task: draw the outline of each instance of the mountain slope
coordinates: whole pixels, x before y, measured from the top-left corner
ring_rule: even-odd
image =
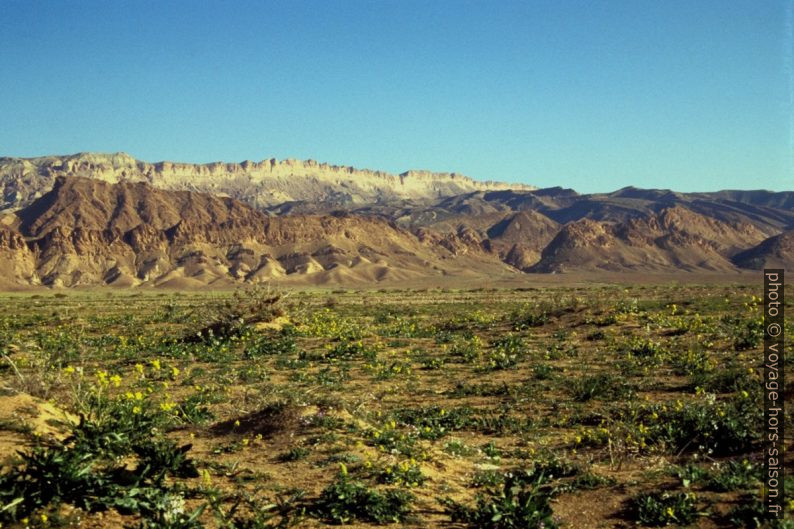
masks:
[[[788,231],[766,239],[756,246],[739,253],[733,257],[733,261],[736,265],[744,268],[760,270],[766,268],[778,268],[791,269],[794,264],[794,231]]]
[[[602,222],[586,218],[567,224],[543,250],[540,261],[529,270],[544,273],[577,270],[635,271],[709,271],[732,272],[737,270],[730,258],[740,250],[759,243],[765,236],[763,232],[750,223],[720,221],[679,206],[673,206],[639,217],[632,217],[617,223]]]
[[[553,273],[570,271],[653,272],[706,271],[729,273],[771,265],[784,267],[793,262],[791,235],[794,231],[794,192],[724,191],[709,193],[681,193],[663,189],[624,188],[611,193],[583,194],[560,187],[542,189],[475,181],[455,174],[414,172],[398,175],[297,161],[202,165],[140,162],[126,155],[81,154],[67,157],[0,158],[0,192],[10,213],[0,216],[0,284],[86,285],[90,284],[195,286],[271,279],[312,284],[384,281],[441,276],[520,277],[521,273]]]
[[[440,245],[426,244],[414,234],[382,219],[347,216],[302,216],[272,217],[232,199],[191,192],[162,191],[140,183],[111,184],[90,179],[59,177],[52,190],[26,208],[1,220],[0,255],[6,283],[66,286],[107,284],[129,286],[140,284],[178,286],[218,285],[236,281],[254,282],[275,279],[313,284],[395,280],[446,274],[510,273],[510,268],[476,246],[468,256],[459,255]]]

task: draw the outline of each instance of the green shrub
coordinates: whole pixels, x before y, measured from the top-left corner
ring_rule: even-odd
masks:
[[[756,348],[762,343],[764,336],[764,328],[762,319],[753,319],[737,324],[734,331],[733,344],[735,351],[747,350]]]
[[[690,385],[694,388],[698,387],[708,392],[719,393],[725,393],[736,392],[745,390],[752,391],[761,387],[748,372],[746,368],[737,368],[723,369],[713,372],[703,372],[697,373],[692,376]]]
[[[519,358],[524,354],[525,350],[524,342],[520,337],[512,335],[508,335],[492,342],[486,358],[486,369],[496,370],[509,368],[515,366],[518,362]]]
[[[627,347],[627,351],[634,356],[639,357],[650,357],[662,354],[664,350],[660,343],[652,340],[634,337],[628,341]]]
[[[683,525],[691,524],[699,514],[696,508],[694,495],[689,493],[652,492],[650,493],[643,493],[633,499],[633,507],[635,511],[637,521],[645,525],[658,527],[672,524]]]
[[[501,487],[488,489],[485,493],[478,494],[475,505],[472,507],[447,499],[443,501],[447,513],[453,522],[464,523],[470,528],[485,529],[553,529],[557,527],[550,504],[550,493],[543,487],[544,481],[542,475],[534,482],[526,482],[526,476],[507,474]]]
[[[471,425],[474,410],[468,407],[462,407],[447,409],[436,406],[431,406],[424,408],[405,408],[394,412],[395,419],[400,422],[417,428],[419,437],[426,439],[437,439],[453,431],[458,431]]]
[[[391,489],[381,492],[373,489],[361,482],[350,479],[344,466],[343,470],[334,482],[324,489],[315,507],[315,515],[337,525],[357,521],[370,522],[380,524],[405,521],[410,513],[410,507],[415,497],[410,493],[400,489]]]
[[[746,460],[741,461],[729,461],[726,463],[718,463],[709,471],[705,486],[710,490],[722,492],[751,489],[761,480],[761,468],[752,464]]]
[[[769,520],[767,511],[762,501],[755,495],[749,495],[741,498],[738,504],[729,511],[728,516],[729,521],[738,529],[794,529],[794,510],[789,507],[787,513],[781,513],[782,518]]]
[[[297,350],[297,346],[293,337],[288,335],[275,338],[261,336],[245,347],[244,354],[244,358],[251,359],[266,355],[276,355],[293,353]]]
[[[551,379],[553,375],[554,369],[553,367],[546,364],[539,364],[533,367],[533,371],[534,375],[537,380],[546,380]]]
[[[84,419],[65,444],[37,445],[27,452],[21,452],[18,464],[0,476],[0,522],[13,522],[28,516],[34,511],[66,503],[87,511],[93,511],[114,508],[124,513],[138,513],[144,518],[143,527],[185,528],[196,527],[197,513],[185,515],[183,510],[174,508],[176,504],[184,505],[183,497],[170,489],[165,480],[166,476],[195,477],[199,474],[187,454],[191,445],[179,446],[169,439],[152,435],[151,431],[136,432],[125,429],[130,423],[117,422],[118,430],[113,432],[110,424],[100,426]],[[127,470],[124,460],[138,462],[133,471]]]
[[[707,396],[705,400],[676,406],[671,408],[654,406],[658,419],[654,421],[647,419],[651,425],[648,429],[647,438],[650,443],[664,443],[677,453],[681,452],[702,450],[716,456],[739,454],[752,451],[760,438],[761,408],[749,398],[739,398],[726,402],[716,402],[712,396]]]
[[[419,486],[425,482],[427,478],[421,471],[421,467],[414,460],[408,460],[397,464],[385,467],[379,475],[379,480],[384,483],[405,485],[411,487]]]
[[[302,446],[296,446],[291,448],[286,452],[279,456],[279,460],[283,462],[288,462],[297,461],[303,459],[308,456],[311,452],[309,448]]]
[[[631,389],[627,386],[625,382],[618,378],[607,374],[600,374],[574,379],[571,384],[570,390],[574,399],[579,402],[585,402],[595,398],[617,398],[624,397],[631,393]]]
[[[513,321],[513,329],[517,331],[525,330],[529,328],[542,326],[549,322],[549,314],[544,310],[526,310],[528,311],[516,312],[510,317]]]

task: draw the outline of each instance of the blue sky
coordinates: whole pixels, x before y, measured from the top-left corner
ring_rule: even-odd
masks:
[[[166,160],[200,162],[293,157],[398,172],[412,168],[460,172],[476,178],[570,187],[585,192],[613,190],[628,185],[692,191],[730,188],[794,190],[794,111],[792,107],[792,0],[665,0],[509,2],[461,1],[364,1],[344,0],[263,2],[182,0],[33,2],[29,0],[1,0],[0,17],[0,155],[30,156],[88,151],[124,151],[146,161]]]

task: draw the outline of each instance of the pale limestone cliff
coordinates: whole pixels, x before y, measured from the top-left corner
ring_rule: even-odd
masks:
[[[32,158],[0,158],[0,212],[20,209],[51,189],[57,176],[78,176],[116,183],[125,181],[146,182],[159,189],[197,191],[230,196],[258,208],[296,201],[327,202],[343,205],[375,203],[406,199],[423,201],[475,191],[515,189],[531,190],[536,188],[527,185],[477,181],[457,173],[433,173],[426,171],[409,171],[398,175],[382,172],[308,161],[267,159],[259,162],[193,164],[169,162],[151,163],[140,161],[125,153],[106,154],[80,153],[75,155]]]

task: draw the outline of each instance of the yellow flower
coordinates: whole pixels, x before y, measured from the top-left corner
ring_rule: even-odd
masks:
[[[122,378],[117,374],[110,377],[110,381],[114,384],[115,387],[119,387],[122,380]]]
[[[348,475],[348,471],[346,466],[344,463],[340,463],[340,472],[342,476],[346,476]]]
[[[75,372],[75,368],[72,366],[67,366],[64,370],[65,373],[68,374],[72,374]]]
[[[48,519],[47,515],[42,513],[40,516],[41,522],[45,524],[47,523]]]
[[[241,426],[240,425],[240,421],[239,420],[235,420],[234,422],[234,426],[237,427]]]
[[[180,374],[180,370],[176,367],[172,367],[172,377],[175,378]]]
[[[141,409],[139,406],[134,406],[132,410],[133,414],[140,414],[142,410]]]
[[[134,393],[135,400],[143,400],[143,395],[140,391],[138,391]]]
[[[150,361],[151,364],[154,369],[159,370],[161,369],[161,365],[159,360],[158,359],[154,359]]]
[[[142,364],[138,363],[135,366],[136,371],[138,371],[138,373],[142,375],[144,371],[144,367]]]

